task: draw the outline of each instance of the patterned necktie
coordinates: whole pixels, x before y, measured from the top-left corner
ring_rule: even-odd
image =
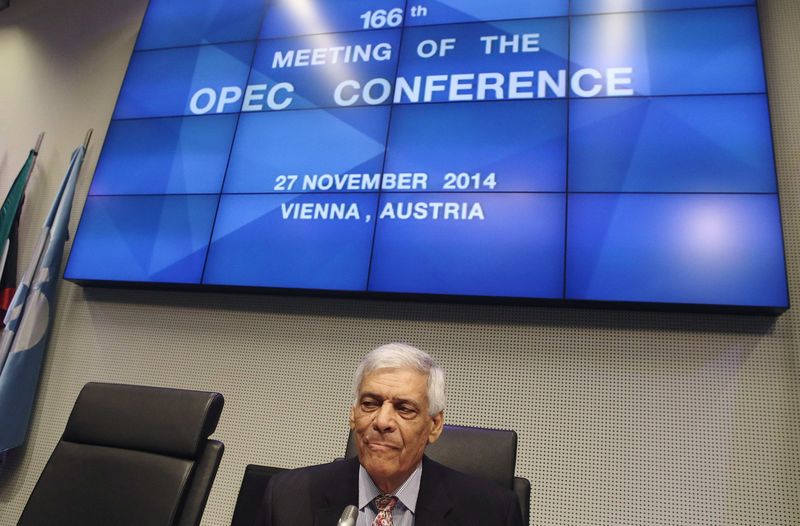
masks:
[[[388,495],[380,495],[374,499],[374,501],[378,510],[378,513],[371,526],[393,526],[392,511],[398,501],[397,497]]]

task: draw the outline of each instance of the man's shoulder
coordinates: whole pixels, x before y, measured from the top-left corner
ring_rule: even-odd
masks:
[[[328,522],[333,524],[343,508],[347,505],[357,501],[357,483],[358,461],[345,460],[284,471],[272,477],[265,492],[260,513],[260,525],[273,526],[314,524],[318,513]]]
[[[436,508],[440,505],[436,500],[448,500],[451,510],[447,516],[456,523],[473,524],[476,519],[486,520],[493,524],[522,525],[518,498],[513,491],[492,481],[457,471],[426,458],[423,465],[423,482],[419,492],[426,507]]]
[[[273,476],[273,485],[278,486],[286,486],[309,485],[349,475],[353,472],[357,470],[357,460],[355,463],[351,460],[339,460],[337,461],[292,469],[282,472]]]
[[[423,467],[423,476],[427,470],[434,480],[451,488],[453,496],[469,499],[477,498],[482,501],[505,502],[516,499],[516,495],[509,489],[501,486],[493,481],[458,471],[426,458]]]

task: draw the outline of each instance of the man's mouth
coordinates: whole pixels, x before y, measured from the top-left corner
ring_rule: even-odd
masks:
[[[382,442],[377,442],[365,441],[367,448],[372,451],[381,452],[394,450],[399,448],[393,444]]]

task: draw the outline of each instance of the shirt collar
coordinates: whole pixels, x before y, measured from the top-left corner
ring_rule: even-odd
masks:
[[[422,469],[421,461],[418,466],[393,494],[404,507],[413,513],[415,512],[420,486]],[[363,510],[367,506],[378,496],[382,493],[375,484],[366,470],[363,466],[359,465],[359,510]]]

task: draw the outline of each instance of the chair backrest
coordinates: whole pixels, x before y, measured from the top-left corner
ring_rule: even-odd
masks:
[[[276,474],[287,470],[283,468],[269,467],[252,464],[246,466],[234,511],[231,526],[252,526],[255,524],[257,517],[265,491],[271,477]]]
[[[222,443],[207,438],[216,428],[224,402],[222,395],[216,393],[115,384],[89,383],[81,391],[67,423],[65,431],[44,469],[27,503],[18,526],[61,525],[89,526],[96,525],[134,526],[144,525],[187,526],[199,524],[224,448]]]
[[[517,494],[525,523],[528,523],[530,500],[530,484],[528,480],[520,477],[515,477],[517,434],[512,430],[501,430],[449,425],[445,424],[442,434],[436,442],[427,446],[425,453],[429,458],[458,471],[491,480],[513,491]],[[350,432],[344,458],[350,458],[357,455],[357,451],[354,433]]]

